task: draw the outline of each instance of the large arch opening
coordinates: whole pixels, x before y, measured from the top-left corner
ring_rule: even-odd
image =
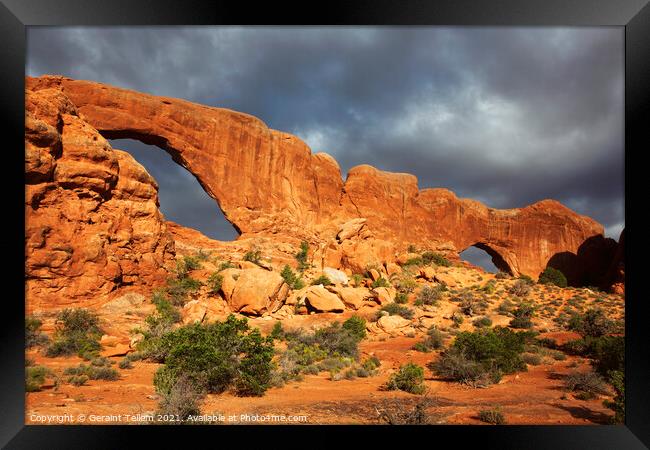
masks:
[[[475,244],[467,248],[459,255],[461,259],[471,263],[484,269],[487,272],[494,273],[501,271],[512,275],[512,271],[506,261],[494,250],[485,244],[481,243],[475,243]]]
[[[240,235],[235,227],[226,219],[217,202],[206,193],[197,180],[190,172],[173,160],[170,154],[154,145],[149,145],[134,139],[111,139],[110,143],[113,148],[125,151],[132,155],[158,183],[160,209],[166,219],[199,231],[210,238],[222,241],[233,241]]]

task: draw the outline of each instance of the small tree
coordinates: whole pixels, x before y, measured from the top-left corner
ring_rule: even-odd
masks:
[[[422,394],[425,392],[426,388],[424,384],[424,368],[415,364],[410,362],[399,368],[398,372],[391,376],[386,385],[386,390],[400,390],[415,394]]]
[[[564,274],[559,270],[549,266],[540,274],[539,279],[539,283],[544,284],[552,284],[562,288],[567,287],[567,280]]]
[[[300,247],[300,252],[296,253],[295,257],[298,262],[298,270],[303,271],[310,267],[307,261],[309,248],[309,245],[307,241],[302,241]]]

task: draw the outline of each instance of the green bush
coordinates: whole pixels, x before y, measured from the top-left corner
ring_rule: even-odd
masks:
[[[40,330],[42,323],[40,320],[33,316],[27,316],[25,319],[25,348],[30,348],[47,344],[49,341],[48,337],[43,333]]]
[[[369,372],[371,372],[378,368],[381,364],[380,360],[376,357],[372,356],[368,358],[363,362],[362,367]]]
[[[527,296],[530,292],[531,288],[531,283],[527,280],[519,278],[509,289],[508,292],[518,297],[523,297]]]
[[[293,272],[289,265],[285,265],[281,273],[282,277],[290,288],[296,290],[302,289],[304,286],[304,281]]]
[[[581,399],[586,400],[595,398],[599,395],[604,395],[608,393],[605,382],[596,372],[573,372],[566,376],[564,383],[567,390],[579,393]]]
[[[615,414],[610,421],[615,424],[621,424],[625,423],[625,379],[623,371],[610,371],[608,375],[609,381],[613,388],[614,388],[615,394],[613,401],[607,400],[602,401],[604,406],[614,411]]]
[[[509,326],[513,328],[528,329],[532,328],[533,324],[531,319],[534,317],[534,306],[529,303],[521,303],[512,313],[514,317],[510,322]]]
[[[48,346],[45,353],[47,357],[52,357],[75,354],[86,359],[90,359],[98,353],[101,347],[99,341],[103,333],[99,323],[99,319],[97,315],[85,309],[65,309],[58,314],[56,329],[52,343]]]
[[[176,306],[183,306],[188,300],[189,294],[198,291],[202,284],[201,282],[186,275],[184,278],[176,279],[168,279],[165,291],[172,304]]]
[[[439,285],[434,287],[430,286],[424,286],[419,292],[416,299],[415,304],[417,306],[427,305],[430,306],[437,306],[439,302],[442,297],[442,293],[447,290],[443,285]]]
[[[499,279],[499,280],[503,279],[507,279],[511,277],[510,276],[508,273],[502,271],[498,271],[495,276],[495,279]]]
[[[401,316],[406,319],[412,319],[414,315],[414,311],[411,309],[402,305],[393,302],[383,306],[377,313],[377,318],[380,318],[382,314],[380,313],[383,311],[389,313],[389,315],[397,315]]]
[[[473,325],[478,328],[483,328],[492,326],[492,320],[488,317],[484,316],[476,319],[473,321]]]
[[[603,311],[598,308],[591,308],[582,315],[575,313],[569,319],[567,326],[569,330],[575,331],[585,336],[596,337],[600,337],[612,332],[614,327],[614,322],[608,319]]]
[[[487,294],[491,294],[495,292],[496,288],[496,284],[495,284],[494,280],[490,280],[480,289],[483,291]]]
[[[408,298],[407,294],[401,292],[397,292],[394,299],[394,303],[402,305],[407,303],[408,302]]]
[[[201,414],[199,405],[201,400],[205,394],[189,377],[181,376],[171,382],[170,386],[161,392],[161,399],[158,409],[155,414],[156,418],[159,415],[179,418],[176,422],[165,421],[164,424],[181,424],[191,415],[197,415]]]
[[[540,274],[539,279],[539,283],[544,284],[552,284],[563,288],[567,287],[567,280],[565,276],[561,271],[549,266]]]
[[[220,272],[224,270],[237,267],[235,264],[230,261],[226,261],[221,263],[218,269],[218,272]]]
[[[524,282],[529,285],[533,285],[535,283],[533,279],[529,276],[524,274],[522,274],[517,278],[520,280]]]
[[[104,366],[96,367],[98,366],[80,364],[79,366],[66,368],[64,371],[64,375],[78,376],[76,377],[84,376],[88,379],[95,380],[102,380],[113,381],[119,379],[119,373],[114,369]],[[74,384],[69,378],[68,382]]]
[[[400,367],[399,370],[390,377],[386,385],[386,390],[400,390],[414,394],[422,394],[425,392],[426,388],[424,384],[424,369],[416,364],[410,362]]]
[[[451,266],[451,262],[441,255],[435,252],[427,251],[422,254],[422,260],[425,264],[429,264],[434,263],[435,265],[447,267]]]
[[[280,321],[276,321],[269,336],[271,336],[273,339],[280,340],[284,338],[285,334],[284,330]]]
[[[605,336],[595,337],[587,336],[580,339],[567,342],[561,347],[565,352],[591,358],[593,367],[600,375],[605,376],[611,371],[617,371],[624,372],[624,362],[625,350],[624,337],[620,336]]]
[[[217,272],[215,272],[208,277],[208,285],[210,293],[214,294],[218,294],[222,287],[223,279],[223,275]]]
[[[381,277],[376,280],[372,282],[371,286],[372,288],[385,287],[390,287],[390,284],[385,278]]]
[[[270,385],[271,361],[273,354],[273,338],[263,338],[258,329],[250,330],[246,319],[238,319],[231,314],[224,322],[217,322],[210,324],[194,324],[184,326],[166,334],[161,337],[160,346],[164,366],[157,371],[154,381],[157,391],[167,392],[181,376],[185,376],[199,387],[209,392],[220,393],[233,386],[239,395],[262,395]]]
[[[42,386],[45,382],[46,378],[52,376],[52,372],[46,367],[42,366],[34,366],[30,367],[26,367],[25,372],[25,386],[26,392],[33,392],[40,391]]]
[[[311,285],[318,285],[329,286],[333,284],[330,279],[326,276],[325,275],[321,275],[321,276],[313,280],[312,279]]]
[[[355,336],[360,341],[366,337],[366,323],[365,319],[355,315],[343,322],[342,328],[347,331],[350,335]]]
[[[351,276],[351,278],[352,284],[356,287],[360,287],[363,280],[364,279],[362,274],[356,273]]]
[[[252,262],[256,264],[260,263],[261,257],[261,251],[258,249],[253,249],[247,252],[246,252],[243,258],[246,261]]]
[[[479,411],[478,416],[479,420],[486,423],[496,425],[501,425],[506,424],[506,420],[504,414],[501,412],[500,407],[484,410]]]
[[[132,369],[133,367],[132,361],[126,357],[119,361],[118,367],[121,369]]]
[[[503,374],[526,370],[526,365],[521,356],[524,351],[526,342],[532,338],[529,332],[514,332],[509,329],[501,327],[496,327],[492,329],[481,329],[474,332],[462,332],[458,334],[452,346],[442,354],[439,360],[431,364],[431,369],[443,377],[468,384],[488,384],[492,382],[498,382]]]
[[[427,334],[425,338],[422,342],[415,344],[414,349],[421,352],[428,352],[434,350],[438,350],[442,348],[444,343],[445,338],[445,334],[438,329],[434,324],[428,329]]]
[[[302,241],[300,247],[300,251],[296,253],[295,258],[298,262],[298,270],[302,272],[310,267],[307,261],[308,257],[309,245],[307,241]]]

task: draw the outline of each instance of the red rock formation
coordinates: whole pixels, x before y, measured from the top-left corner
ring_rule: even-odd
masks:
[[[579,215],[555,201],[545,200],[521,209],[495,210],[473,200],[460,199],[446,189],[418,189],[416,176],[390,173],[365,165],[351,169],[344,184],[337,161],[324,153],[312,154],[308,146],[297,137],[270,129],[260,120],[248,115],[224,109],[209,107],[171,98],[159,97],[88,81],[80,81],[62,77],[45,76],[40,78],[28,78],[27,83],[31,90],[47,90],[69,99],[69,107],[78,109],[82,118],[106,138],[132,138],[161,147],[170,153],[175,161],[193,173],[209,195],[218,202],[226,217],[245,237],[266,236],[296,245],[301,239],[308,240],[323,265],[363,270],[369,263],[387,263],[410,243],[455,255],[473,245],[484,249],[492,255],[498,267],[516,274],[524,273],[536,278],[551,259],[559,254],[577,254],[581,245],[590,238],[602,236],[603,227],[588,217]],[[344,223],[357,218],[366,218],[366,229],[347,239],[337,240],[337,235]],[[48,155],[42,154],[42,164],[30,172],[32,177],[41,178],[50,171]],[[598,251],[591,257],[600,258]]]
[[[76,108],[59,89],[44,89],[37,92],[28,89],[26,96],[25,168],[26,174],[25,204],[26,208],[26,290],[32,307],[60,306],[62,301],[73,303],[81,298],[88,300],[109,292],[121,285],[159,283],[166,272],[163,266],[173,257],[174,247],[158,209],[157,183],[128,153],[114,150],[96,130],[80,118]]]
[[[618,243],[613,257],[607,272],[604,283],[602,287],[606,290],[614,293],[623,294],[625,293],[625,232],[624,228],[620,235]]]

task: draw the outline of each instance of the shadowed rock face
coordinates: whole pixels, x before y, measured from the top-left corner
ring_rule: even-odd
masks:
[[[469,199],[460,199],[447,189],[419,189],[416,176],[382,171],[367,165],[352,167],[344,183],[336,160],[324,153],[312,154],[308,146],[297,137],[270,129],[256,117],[224,109],[209,107],[177,99],[155,96],[97,83],[54,76],[27,79],[27,88],[32,96],[45,90],[60,96],[80,115],[75,119],[98,132],[105,139],[133,138],[169,151],[175,161],[191,172],[210,196],[216,200],[227,218],[244,237],[269,236],[296,245],[303,239],[315,246],[323,263],[333,267],[362,265],[369,261],[387,262],[410,243],[454,256],[473,245],[484,249],[492,255],[497,267],[515,274],[527,274],[536,278],[556,254],[577,255],[581,245],[589,239],[603,235],[603,226],[586,216],[579,215],[554,200],[545,200],[520,209],[498,210]],[[364,232],[343,242],[335,239],[342,225],[359,218],[366,218]],[[40,183],[51,178],[50,159],[37,167],[27,168],[29,178]],[[52,144],[49,158],[55,161],[60,144]],[[86,177],[85,189],[95,182],[93,177]],[[601,258],[597,248],[589,258]]]

